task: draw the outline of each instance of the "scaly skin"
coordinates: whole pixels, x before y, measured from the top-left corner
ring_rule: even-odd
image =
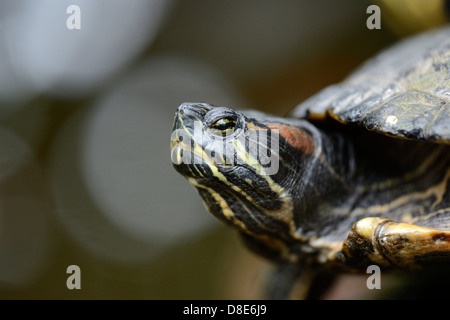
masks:
[[[208,104],[189,103],[181,105],[175,117],[174,131],[190,143],[175,137],[172,145],[174,158],[182,159],[180,155],[195,154],[198,164],[175,163],[175,168],[196,187],[209,211],[221,220],[239,230],[251,249],[275,261],[365,270],[368,263],[380,264],[382,253],[387,250],[389,255],[408,255],[404,263],[393,257],[383,261],[382,266],[412,268],[433,264],[433,251],[449,251],[447,232],[435,231],[446,236],[438,237],[432,232],[423,232],[419,226],[444,229],[450,228],[450,154],[448,146],[429,143],[394,139],[357,129],[338,131],[332,126],[317,128],[305,120],[277,118],[254,112],[243,113],[227,108],[215,108]],[[266,168],[251,155],[251,148],[255,148],[254,137],[244,138],[248,130],[278,134],[278,150],[272,149],[272,153],[279,155],[277,171],[266,175]],[[383,243],[373,237],[379,233],[362,231],[360,219],[372,217],[370,228],[377,229],[382,218],[404,223],[391,225],[389,234],[396,235]],[[224,134],[210,129],[218,126],[215,122],[226,117],[225,129],[231,120],[234,127]],[[409,239],[406,251],[388,249],[405,238]],[[366,244],[373,241],[386,248],[377,255],[372,254],[373,248]],[[257,144],[262,149],[256,152],[264,152],[272,148],[262,139]],[[226,163],[225,159],[231,151],[234,159],[241,159],[241,163]],[[436,263],[442,263],[442,257],[435,255]],[[227,138],[228,144],[214,144]],[[420,236],[409,236],[418,231]],[[428,243],[428,249],[423,248],[423,243]],[[364,237],[367,241],[358,241]]]

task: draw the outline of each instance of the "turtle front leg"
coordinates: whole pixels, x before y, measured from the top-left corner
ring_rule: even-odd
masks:
[[[450,265],[450,230],[427,228],[405,223],[399,223],[388,219],[375,217],[370,217],[361,220],[354,224],[347,238],[342,245],[342,250],[339,255],[338,260],[343,260],[342,262],[347,265],[358,269],[367,268],[370,264],[375,264],[381,267],[389,267],[405,269],[418,270],[428,267]]]

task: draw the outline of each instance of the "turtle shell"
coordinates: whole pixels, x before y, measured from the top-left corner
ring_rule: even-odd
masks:
[[[429,140],[450,145],[450,25],[414,37],[408,38],[380,53],[365,63],[340,84],[329,86],[317,94],[296,107],[291,116],[296,117],[318,119],[328,115],[345,124],[358,124],[370,130],[395,137],[423,140]]]

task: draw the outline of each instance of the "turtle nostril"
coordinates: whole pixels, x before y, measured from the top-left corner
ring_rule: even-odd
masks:
[[[180,116],[189,116],[200,117],[204,116],[205,112],[200,106],[199,104],[195,103],[184,103],[179,106],[178,111]]]

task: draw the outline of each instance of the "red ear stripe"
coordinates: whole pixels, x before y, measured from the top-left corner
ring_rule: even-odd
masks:
[[[269,128],[274,129],[278,129],[280,134],[287,142],[289,144],[293,147],[301,150],[306,153],[313,153],[314,149],[314,142],[311,137],[302,130],[296,127],[287,125],[275,124],[268,124]]]

